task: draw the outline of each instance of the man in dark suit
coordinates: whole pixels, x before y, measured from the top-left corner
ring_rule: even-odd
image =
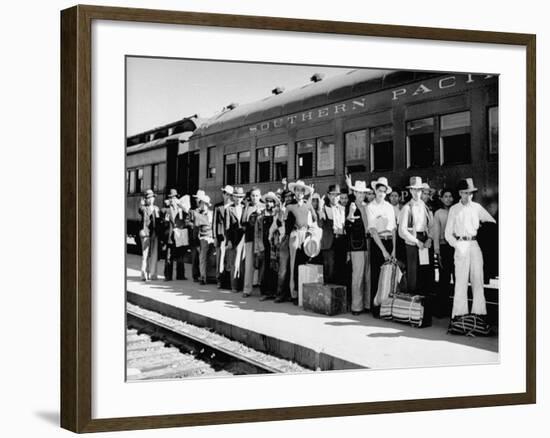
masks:
[[[187,214],[178,203],[178,194],[175,189],[171,189],[168,196],[167,205],[163,210],[164,238],[164,244],[166,248],[165,263],[164,271],[165,281],[170,281],[173,277],[173,270],[174,262],[176,265],[176,280],[186,280],[184,260],[185,247],[181,242],[180,234],[183,233],[187,225]]]
[[[345,208],[338,201],[341,192],[338,184],[330,185],[327,195],[328,202],[321,207],[319,214],[319,224],[322,229],[321,250],[323,261],[325,282],[330,283],[343,284],[344,280],[343,275],[345,271],[346,247],[344,228],[345,222]]]
[[[232,203],[232,197],[234,190],[232,186],[227,185],[222,189],[223,201],[214,206],[213,219],[213,223],[212,225],[216,249],[216,271],[218,288],[222,288],[226,289],[230,287],[230,272],[224,267],[228,265],[225,262],[226,243],[225,213],[227,209]]]
[[[242,247],[244,247],[244,229],[241,222],[244,210],[243,202],[245,195],[244,191],[242,187],[236,187],[232,196],[233,204],[226,209],[225,214],[226,255],[230,269],[230,278],[232,292],[238,292],[242,290],[242,280],[244,277],[244,266],[242,254]]]

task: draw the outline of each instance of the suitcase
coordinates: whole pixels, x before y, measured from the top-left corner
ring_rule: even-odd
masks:
[[[376,306],[380,306],[382,302],[398,291],[399,284],[403,275],[397,263],[389,261],[382,264],[380,271],[377,292],[374,298],[374,303]]]
[[[305,310],[309,310],[319,314],[322,314],[330,316],[348,312],[347,293],[345,286],[330,284],[318,283],[307,283],[303,284],[303,306]]]
[[[426,302],[426,297],[419,295],[414,295],[397,293],[383,301],[380,310],[380,318],[387,319],[402,323],[407,323],[414,327],[421,328],[426,327],[431,325],[431,314]]]
[[[298,302],[299,306],[303,306],[303,283],[324,283],[323,270],[323,265],[303,264],[298,266]]]

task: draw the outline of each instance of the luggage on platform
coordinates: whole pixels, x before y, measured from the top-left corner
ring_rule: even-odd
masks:
[[[431,325],[431,315],[426,304],[426,297],[419,295],[413,295],[401,293],[396,293],[383,301],[380,310],[380,318],[391,320],[402,323],[407,323],[414,327],[421,328],[426,327]]]
[[[398,291],[399,284],[403,275],[401,270],[396,262],[392,261],[388,261],[383,263],[380,270],[377,292],[374,301],[375,306],[380,306],[383,301]]]
[[[457,316],[451,319],[447,333],[469,336],[489,336],[493,334],[491,327],[481,316],[472,314]]]
[[[307,264],[303,264],[298,266],[298,302],[299,306],[303,306],[303,284],[308,283],[324,283],[323,270],[323,265]]]
[[[348,310],[347,294],[346,287],[341,285],[317,283],[303,283],[303,306],[305,310],[309,310],[313,312],[330,316],[347,312]]]

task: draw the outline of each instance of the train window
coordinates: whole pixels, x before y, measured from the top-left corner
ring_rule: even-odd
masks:
[[[216,146],[207,148],[207,173],[206,171],[207,178],[214,178],[216,173],[215,160],[215,147]]]
[[[237,178],[237,154],[229,154],[225,156],[225,183],[231,185],[236,184]]]
[[[250,181],[250,151],[249,151],[239,153],[238,158],[239,171],[238,175],[239,179],[239,184],[248,184]]]
[[[134,193],[135,187],[135,175],[133,170],[128,170],[127,173],[127,193]]]
[[[152,181],[152,188],[155,192],[164,190],[166,185],[166,163],[159,163],[152,166],[152,173],[151,177]]]
[[[136,171],[135,189],[135,193],[141,193],[143,190],[143,177],[144,173],[143,168],[138,168]]]
[[[298,178],[307,178],[313,176],[313,168],[315,148],[315,139],[306,140],[297,142],[296,154],[297,172]]]
[[[274,147],[273,154],[274,167],[273,172],[273,178],[275,181],[279,181],[288,176],[288,147],[285,143],[285,145],[279,145]]]
[[[431,167],[434,163],[434,118],[430,117],[430,118],[415,120],[407,122],[407,167]]]
[[[267,147],[263,148],[257,150],[257,178],[256,178],[258,182],[268,182],[270,179],[271,157],[271,148]]]
[[[494,106],[489,108],[488,113],[488,134],[489,152],[491,155],[498,154],[499,127],[498,120],[498,106]]]
[[[365,130],[356,131],[345,133],[345,165],[349,173],[366,171],[367,153],[367,131]]]
[[[317,139],[317,176],[334,175],[335,166],[334,149],[335,146],[333,137],[325,137]]]
[[[372,171],[393,170],[393,125],[386,125],[370,129],[371,172]]]
[[[440,151],[442,164],[462,164],[471,162],[470,129],[471,120],[469,111],[445,115],[440,117]]]

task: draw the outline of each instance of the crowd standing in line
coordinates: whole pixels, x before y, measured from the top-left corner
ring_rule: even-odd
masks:
[[[435,292],[434,311],[435,316],[458,316],[470,314],[487,315],[483,284],[483,258],[476,236],[481,222],[495,222],[494,218],[479,204],[473,201],[473,195],[477,190],[471,178],[461,180],[457,188],[459,200],[455,205],[452,189],[443,188],[434,200],[432,188],[418,176],[411,177],[408,187],[411,200],[401,206],[398,190],[393,189],[385,176],[369,183],[346,176],[346,188],[333,183],[322,197],[313,187],[300,180],[289,183],[285,179],[277,192],[262,193],[256,186],[246,194],[242,187],[222,187],[223,201],[212,207],[209,196],[201,189],[194,196],[194,209],[189,194],[180,198],[175,188],[170,190],[162,210],[154,205],[155,193],[147,189],[139,209],[141,224],[139,235],[142,249],[141,279],[145,281],[157,279],[157,254],[165,254],[164,281],[172,281],[175,264],[177,280],[185,280],[184,254],[190,249],[193,280],[204,285],[214,275],[219,287],[249,297],[257,284],[260,288],[260,300],[290,301],[298,305],[298,266],[307,263],[322,264],[325,283],[345,285],[351,293],[351,312],[355,315],[365,312],[378,316],[380,308],[374,303],[381,266],[388,261],[399,263],[405,272],[405,288],[408,293],[424,295]],[[472,285],[473,303],[469,310],[467,295],[468,281]],[[452,285],[454,281],[454,298],[451,311],[448,304]],[[436,265],[438,270],[438,282],[434,281]],[[436,203],[441,206],[434,213]]]

